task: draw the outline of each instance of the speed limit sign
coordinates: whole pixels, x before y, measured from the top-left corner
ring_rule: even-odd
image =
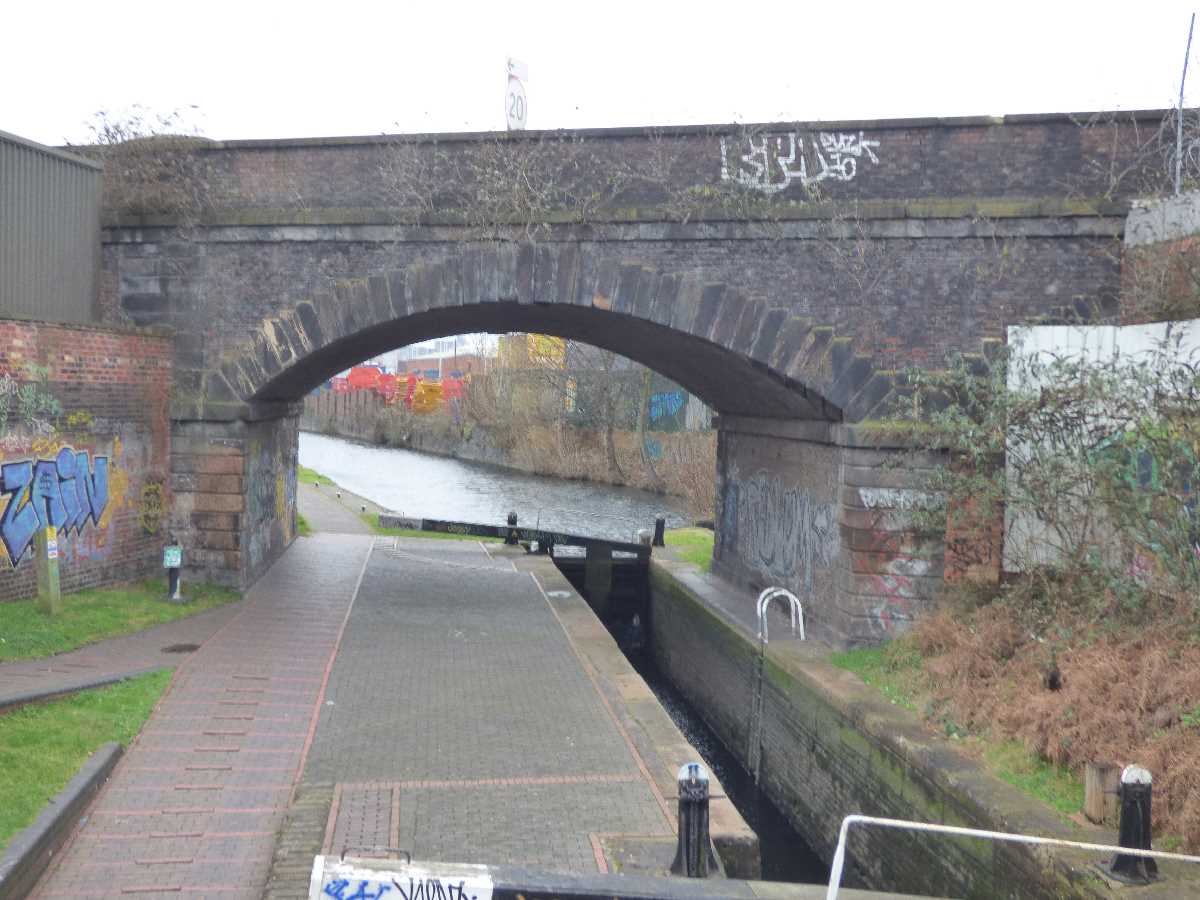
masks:
[[[508,130],[525,130],[528,110],[524,82],[528,77],[528,69],[524,64],[510,57],[507,64],[508,76],[505,104],[507,125]]]

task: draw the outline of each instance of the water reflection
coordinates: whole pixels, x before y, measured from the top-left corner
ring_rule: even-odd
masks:
[[[400,449],[380,447],[302,431],[299,443],[299,462],[331,478],[343,487],[388,509],[413,517],[501,524],[510,510],[517,511],[522,525],[635,541],[638,528],[652,528],[655,516],[666,515],[669,528],[688,524],[681,502],[673,497],[609,485],[528,475],[479,464]]]

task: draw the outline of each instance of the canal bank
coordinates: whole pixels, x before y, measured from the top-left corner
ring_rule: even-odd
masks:
[[[661,551],[650,564],[649,643],[657,665],[744,766],[748,765],[754,733],[759,736],[761,786],[820,857],[831,860],[842,818],[853,813],[1108,844],[1115,842],[1116,832],[1066,821],[1043,805],[987,773],[982,766],[848,672],[831,666],[823,644],[789,639],[783,619],[773,625],[762,664],[762,715],[757,724],[751,715],[759,660],[754,597]],[[850,832],[846,881],[867,888],[966,898],[1109,898],[1124,889],[1102,878],[1093,864],[1099,857],[1071,851],[1049,851],[996,842],[866,829]],[[1140,898],[1200,896],[1200,883],[1187,867],[1160,866],[1166,878],[1155,885],[1135,889]]]

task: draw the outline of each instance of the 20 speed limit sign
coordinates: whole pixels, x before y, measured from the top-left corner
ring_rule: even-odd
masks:
[[[507,126],[508,130],[522,130],[526,128],[528,108],[524,85],[524,81],[528,78],[528,71],[526,66],[518,61],[510,58],[507,65],[508,75],[505,103]]]

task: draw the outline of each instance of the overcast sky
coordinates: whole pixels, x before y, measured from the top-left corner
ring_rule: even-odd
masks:
[[[389,3],[239,0],[34,3],[9,0],[0,19],[0,128],[47,144],[87,140],[86,124],[97,110],[120,111],[136,103],[159,112],[196,105],[192,119],[203,135],[223,139],[503,129],[506,57],[528,63],[529,127],[544,128],[988,114],[1169,106],[1175,102],[1192,4],[1165,0],[1135,3],[1071,2],[871,2],[867,0],[680,2],[606,0],[599,2],[393,0]],[[1199,65],[1191,72],[1189,96],[1200,100]],[[1191,59],[1200,63],[1200,37]]]

